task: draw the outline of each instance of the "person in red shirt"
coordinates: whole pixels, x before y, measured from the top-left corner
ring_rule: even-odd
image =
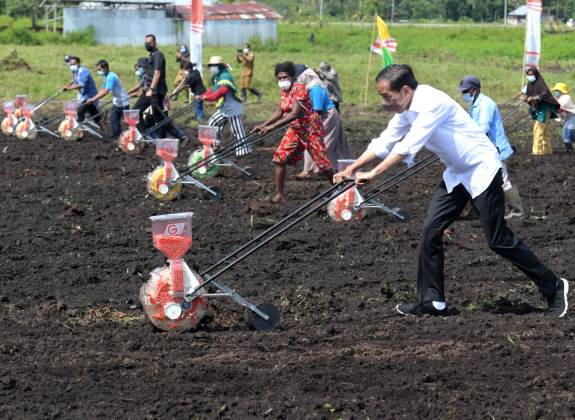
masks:
[[[275,165],[274,175],[276,190],[275,196],[271,199],[271,203],[280,203],[284,196],[284,191],[286,171],[286,165],[294,165],[302,159],[304,150],[307,150],[320,170],[321,174],[331,181],[333,176],[332,165],[327,158],[326,149],[323,138],[324,130],[320,116],[313,110],[311,102],[305,86],[295,82],[295,63],[289,62],[275,64],[275,75],[280,92],[280,103],[278,109],[263,123],[255,127],[252,131],[257,131],[265,133],[283,124],[293,118],[298,118],[289,123],[289,127],[274,154],[273,161]]]

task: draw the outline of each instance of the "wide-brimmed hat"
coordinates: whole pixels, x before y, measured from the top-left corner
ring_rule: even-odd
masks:
[[[575,114],[575,104],[570,96],[565,94],[558,98],[557,99],[560,105],[562,110]]]
[[[220,56],[212,56],[207,64],[204,64],[204,67],[207,67],[211,65],[225,65],[225,63],[222,57]]]
[[[563,94],[568,94],[569,90],[568,85],[564,83],[560,82],[558,83],[556,83],[551,90],[554,91],[558,91],[562,93]]]

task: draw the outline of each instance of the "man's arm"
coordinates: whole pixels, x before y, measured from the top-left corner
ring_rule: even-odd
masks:
[[[403,114],[396,114],[390,121],[386,129],[381,133],[379,137],[373,139],[366,150],[354,163],[350,165],[343,171],[334,176],[334,179],[337,183],[345,178],[350,178],[354,172],[377,159],[383,159],[388,156],[393,146],[403,138],[410,129],[410,122]]]
[[[90,103],[91,103],[95,102],[100,99],[104,97],[110,92],[108,89],[104,88],[100,90],[94,97],[90,98],[85,102]]]

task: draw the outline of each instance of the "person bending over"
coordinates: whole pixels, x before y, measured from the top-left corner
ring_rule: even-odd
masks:
[[[424,146],[439,157],[446,168],[441,181],[433,194],[422,230],[419,251],[417,277],[417,303],[400,303],[396,308],[401,315],[448,315],[444,286],[444,256],[442,239],[444,231],[460,214],[467,202],[471,200],[478,215],[489,247],[514,265],[532,279],[548,302],[548,312],[551,316],[559,318],[564,316],[568,308],[567,296],[569,285],[566,279],[559,278],[507,227],[505,219],[505,202],[500,158],[496,148],[461,106],[446,94],[428,85],[419,85],[411,68],[407,65],[391,65],[382,70],[376,77],[376,88],[382,99],[382,105],[385,110],[395,114],[379,138],[374,139],[357,161],[335,176],[333,180],[338,181],[350,177],[357,170],[378,158],[384,160],[369,171],[355,173],[356,183],[364,183],[373,180],[407,157],[416,155]]]

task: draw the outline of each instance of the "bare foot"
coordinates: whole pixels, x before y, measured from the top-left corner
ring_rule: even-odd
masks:
[[[283,194],[276,193],[270,200],[271,203],[274,204],[279,204],[283,199]]]
[[[312,173],[308,171],[303,171],[293,177],[294,179],[299,180],[308,180],[312,178]]]

